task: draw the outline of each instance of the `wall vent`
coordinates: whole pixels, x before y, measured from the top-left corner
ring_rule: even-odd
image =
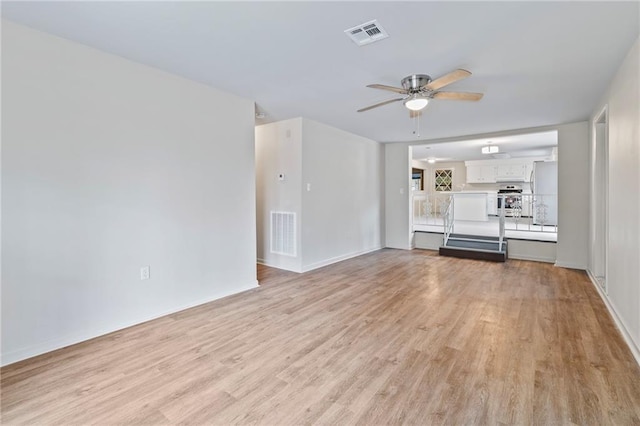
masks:
[[[350,37],[356,44],[360,46],[372,43],[388,37],[387,33],[379,24],[376,19],[362,24],[344,31],[346,35]]]
[[[295,257],[297,256],[296,249],[296,214],[293,212],[285,212],[271,211],[271,228],[270,249],[271,253]]]

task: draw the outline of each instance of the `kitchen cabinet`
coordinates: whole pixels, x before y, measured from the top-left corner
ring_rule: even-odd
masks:
[[[496,172],[497,166],[493,165],[466,165],[466,183],[496,183]]]
[[[479,160],[465,161],[467,176],[466,183],[474,184],[481,183],[492,183],[513,182],[515,183],[530,182],[531,173],[533,169],[533,165],[536,158],[509,159]]]
[[[509,181],[524,181],[525,177],[526,170],[526,166],[523,162],[519,164],[499,164],[497,167],[496,180]]]

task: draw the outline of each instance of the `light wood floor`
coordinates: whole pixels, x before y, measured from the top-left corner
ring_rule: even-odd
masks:
[[[640,371],[585,273],[546,264],[512,260],[504,264],[440,257],[435,252],[383,250],[301,275],[260,268],[260,275],[268,275],[268,285],[1,369],[3,424],[108,424],[119,423],[142,424],[350,424],[371,425],[394,424],[459,424],[623,425],[640,424]]]

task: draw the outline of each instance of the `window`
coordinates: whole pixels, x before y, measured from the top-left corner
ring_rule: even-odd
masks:
[[[453,169],[435,169],[435,180],[434,178],[435,185],[435,191],[439,192],[448,191],[452,191],[452,180]]]
[[[424,185],[423,180],[424,172],[422,169],[412,168],[412,190],[416,191],[420,191],[424,190]]]

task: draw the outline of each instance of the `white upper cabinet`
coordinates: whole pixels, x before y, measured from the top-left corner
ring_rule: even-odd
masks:
[[[525,178],[526,166],[523,162],[518,164],[499,164],[497,168],[496,181],[524,181]]]
[[[497,166],[491,165],[467,165],[466,170],[466,183],[496,183],[496,178]]]
[[[489,183],[512,182],[529,182],[534,161],[539,159],[537,158],[529,159],[507,159],[477,160],[465,162],[467,174],[466,183]]]

